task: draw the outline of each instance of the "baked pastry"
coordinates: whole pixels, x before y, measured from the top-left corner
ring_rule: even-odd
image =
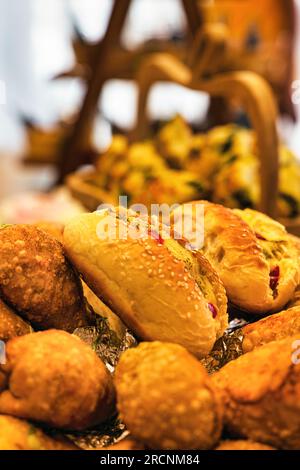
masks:
[[[221,441],[217,448],[214,450],[225,451],[244,451],[244,450],[248,451],[250,450],[257,451],[276,450],[276,449],[270,446],[249,440],[224,440],[226,441]]]
[[[271,445],[277,448],[286,449],[299,449],[300,443],[300,370],[298,336],[278,341],[274,341],[258,348],[230,362],[219,371],[211,376],[214,385],[221,393],[224,406],[226,428],[235,435]]]
[[[31,423],[10,416],[0,415],[0,450],[28,450],[32,451],[53,450],[79,450],[78,447],[65,438],[56,436],[54,437],[48,435],[42,430]]]
[[[51,236],[33,226],[27,225],[17,225],[15,226],[7,226],[0,230],[0,293],[5,302],[14,308],[22,317],[30,322],[37,329],[57,328],[72,332],[78,327],[88,325],[88,320],[84,303],[80,279],[66,258],[61,244]]]
[[[218,276],[207,260],[200,254],[195,255],[165,234],[156,232],[157,228],[133,212],[124,212],[120,215],[121,208],[112,211],[106,210],[91,214],[86,214],[76,218],[67,225],[64,232],[64,245],[69,257],[97,296],[102,298],[135,334],[143,340],[157,340],[174,342],[181,344],[194,354],[200,357],[205,356],[212,348],[215,342],[224,332],[227,326],[227,301],[224,288]],[[127,236],[125,231],[138,228],[142,231],[138,239],[134,234]],[[116,227],[117,231],[111,235],[107,229]]]
[[[104,447],[96,450],[111,451],[109,450],[115,451],[126,450],[130,451],[137,450],[145,450],[145,446],[136,441],[131,438],[126,438],[110,446]]]
[[[63,234],[64,226],[62,223],[54,222],[45,222],[41,221],[34,224],[33,225],[37,228],[41,230],[54,237],[54,238],[60,242],[62,242],[63,238]]]
[[[20,317],[0,299],[0,341],[6,342],[14,337],[28,334],[32,331],[31,326]]]
[[[104,421],[111,415],[114,409],[114,390],[112,380],[105,366],[92,349],[75,336],[63,331],[55,330],[49,330],[12,339],[6,345],[7,363],[0,367],[0,408],[0,413],[41,422],[57,428],[79,430],[88,428]]]
[[[299,270],[296,250],[285,229],[281,224],[258,212],[248,209],[243,211],[230,209],[205,201],[198,201],[176,208],[173,217],[173,222],[176,232],[176,224],[182,220],[183,210],[187,212],[185,208],[192,209],[191,216],[195,217],[197,204],[202,204],[204,208],[204,244],[201,251],[208,259],[218,273],[225,287],[230,302],[242,309],[255,314],[263,314],[269,312],[275,312],[283,308],[293,295],[298,281]]]
[[[211,384],[209,376],[199,362],[182,347],[178,345],[167,343],[155,342],[151,343],[142,343],[136,348],[130,349],[123,353],[116,369],[115,378],[118,408],[122,419],[134,438],[142,442],[148,447],[155,449],[178,449],[183,450],[211,448],[218,442],[222,428],[222,407],[218,396]]]
[[[243,333],[242,349],[244,353],[248,352],[256,348],[272,341],[283,339],[298,334],[300,338],[300,307],[294,307],[276,314],[271,315],[256,322],[247,325],[242,329]]]

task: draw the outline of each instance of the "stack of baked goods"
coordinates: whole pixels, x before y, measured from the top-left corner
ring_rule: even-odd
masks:
[[[259,159],[255,131],[232,124],[214,128],[206,133],[195,134],[180,116],[176,116],[173,120],[163,126],[151,140],[130,144],[126,137],[118,135],[114,136],[110,148],[96,160],[96,170],[83,178],[90,187],[102,189],[118,205],[118,196],[127,196],[129,204],[140,203],[149,206],[153,203],[165,203],[170,204],[187,202],[195,199],[204,198],[231,208],[258,208],[260,198]],[[280,143],[279,153],[280,157],[279,180],[278,215],[282,218],[294,218],[300,215],[300,165],[293,153]]]
[[[173,212],[170,227],[153,218],[118,207],[76,216],[61,230],[50,225],[22,225],[2,226],[0,230],[0,336],[6,355],[0,366],[0,449],[84,449],[73,434],[98,429],[101,424],[114,417],[122,421],[122,438],[108,449],[261,449],[298,449],[300,444],[299,366],[300,309],[296,306],[283,310],[288,303],[292,304],[299,278],[299,253],[297,243],[279,223],[253,210],[233,210],[204,201],[189,203],[192,218],[197,216],[198,203],[204,210],[204,245],[195,247],[184,233],[178,236],[177,230],[186,207],[180,206]],[[85,343],[75,332],[93,327],[99,314],[108,317],[110,325],[118,334],[127,326],[139,344],[122,352],[114,369],[97,356],[95,344]],[[208,373],[207,358],[213,358],[220,342],[232,337],[227,328],[233,311],[251,322],[237,330],[238,354],[216,372]],[[107,341],[103,334],[96,341]]]

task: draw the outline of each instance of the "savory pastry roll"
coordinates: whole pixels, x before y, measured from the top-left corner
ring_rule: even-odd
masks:
[[[157,136],[157,146],[158,150],[164,157],[171,168],[179,169],[185,167],[185,163],[189,155],[190,145],[192,134],[191,130],[187,124],[181,116],[178,115],[163,127],[162,127]]]
[[[32,330],[30,325],[21,318],[10,308],[0,299],[0,341],[6,342],[14,337],[29,334]]]
[[[0,230],[0,292],[5,302],[12,306],[24,318],[30,321],[36,329],[58,328],[71,332],[76,328],[88,324],[80,279],[66,258],[61,244],[51,236],[33,226],[27,225],[17,225],[15,226],[7,226]]]
[[[42,430],[31,423],[10,416],[0,415],[0,450],[29,450],[33,451],[54,450],[79,450],[77,446],[76,446],[66,439],[60,436],[50,437]]]
[[[278,341],[274,341],[258,348],[230,362],[219,371],[211,376],[214,386],[221,392],[225,413],[225,423],[228,430],[236,435],[284,449],[299,449],[300,443],[300,364],[299,335]]]
[[[60,242],[62,242],[63,239],[63,235],[64,225],[60,223],[54,222],[48,222],[43,221],[32,224],[37,228],[41,230],[54,237],[54,238]]]
[[[242,328],[243,333],[242,348],[244,353],[248,352],[271,341],[283,339],[293,335],[299,334],[300,338],[300,307],[294,307],[276,314],[271,315],[256,322],[249,324]]]
[[[140,441],[152,449],[210,449],[218,442],[222,428],[222,407],[217,393],[211,385],[210,379],[205,370],[198,361],[181,346],[168,343],[152,342],[154,343],[142,343],[136,348],[130,349],[123,353],[116,369],[115,380],[117,395],[117,402],[121,417],[134,438]]]
[[[226,441],[221,441],[217,448],[214,450],[227,451],[240,451],[244,450],[249,451],[247,450],[259,451],[272,450],[276,450],[276,449],[270,446],[249,440],[224,440]]]
[[[86,282],[98,296],[102,298],[135,334],[144,340],[158,340],[179,343],[199,357],[206,355],[212,348],[215,342],[224,332],[227,326],[227,301],[224,288],[218,276],[207,260],[200,254],[195,255],[184,248],[177,242],[142,218],[135,213],[124,211],[120,217],[121,209],[107,210],[91,214],[86,214],[76,218],[67,225],[64,232],[64,245],[69,257],[81,273]]]
[[[104,421],[111,415],[114,409],[114,390],[111,377],[105,366],[90,347],[85,344],[78,338],[63,331],[55,330],[49,330],[11,339],[6,346],[7,363],[0,368],[0,413],[7,414],[17,417],[42,422],[50,426],[66,429],[79,430],[88,428]]]
[[[283,226],[277,222],[258,212],[247,209],[243,211],[230,209],[205,201],[197,201],[180,207],[173,213],[173,222],[176,232],[176,224],[181,221],[186,207],[192,209],[191,216],[195,217],[197,205],[202,204],[204,208],[204,244],[201,251],[208,259],[218,273],[225,286],[229,300],[233,304],[246,311],[257,314],[261,314],[280,310],[292,297],[298,281],[299,270],[295,248]]]

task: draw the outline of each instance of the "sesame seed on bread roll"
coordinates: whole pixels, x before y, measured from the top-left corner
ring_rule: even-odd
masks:
[[[183,212],[189,205],[192,209],[192,218],[196,212],[196,205],[204,205],[204,244],[201,251],[208,259],[218,273],[226,289],[227,295],[231,303],[246,311],[256,314],[262,314],[279,311],[292,298],[298,279],[298,266],[295,248],[283,226],[265,215],[253,210],[233,210],[205,201],[197,201],[178,207],[173,214],[173,223],[176,231],[176,224],[181,220]]]
[[[227,300],[224,288],[217,274],[207,260],[200,254],[195,254],[181,246],[177,241],[166,236],[166,232],[155,233],[149,221],[141,218],[135,213],[126,211],[126,215],[119,216],[120,208],[115,211],[103,211],[78,216],[66,225],[64,233],[64,246],[69,257],[82,275],[85,281],[98,296],[102,298],[139,338],[150,341],[155,340],[166,341],[181,344],[198,357],[202,357],[210,352],[215,342],[224,332],[228,324],[227,311]],[[134,223],[146,227],[147,235],[136,239],[132,237],[122,238],[122,234],[113,238],[105,234],[104,225],[111,227],[117,225],[120,232],[129,228]]]

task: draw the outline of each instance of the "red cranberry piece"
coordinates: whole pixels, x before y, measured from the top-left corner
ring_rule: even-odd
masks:
[[[274,291],[275,291],[278,285],[280,274],[280,268],[279,266],[275,266],[270,272],[270,288]]]
[[[266,239],[260,234],[256,232],[255,231],[256,238],[260,240],[266,241]]]
[[[217,310],[215,306],[213,304],[209,303],[208,302],[208,307],[212,314],[212,317],[215,318],[217,317]]]

